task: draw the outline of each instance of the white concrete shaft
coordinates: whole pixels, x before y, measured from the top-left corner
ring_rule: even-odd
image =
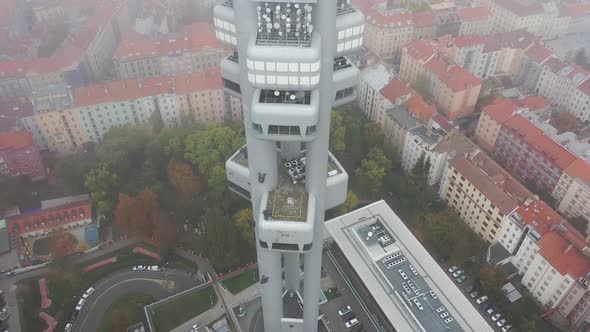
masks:
[[[284,267],[285,275],[285,290],[293,290],[297,292],[299,291],[299,280],[301,270],[300,269],[300,253],[286,253],[282,255],[284,255],[285,259],[285,269]]]

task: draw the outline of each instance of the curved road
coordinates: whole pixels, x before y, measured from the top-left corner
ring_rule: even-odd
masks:
[[[99,282],[94,287],[96,289],[86,302],[80,312],[73,326],[72,331],[76,331],[92,332],[97,331],[104,315],[111,304],[119,298],[131,293],[144,293],[149,295],[158,300],[162,299],[181,291],[195,286],[202,283],[197,277],[185,272],[174,270],[170,270],[166,273],[162,272],[154,272],[144,271],[140,272],[126,271],[112,274]]]

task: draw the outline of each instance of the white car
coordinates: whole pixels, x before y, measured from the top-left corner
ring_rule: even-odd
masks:
[[[507,320],[505,319],[501,319],[500,321],[496,322],[496,324],[499,328],[500,327],[504,326],[507,322]]]
[[[85,302],[85,299],[80,299],[75,308],[75,310],[80,311],[82,308]]]
[[[488,297],[487,296],[483,296],[479,298],[476,301],[477,304],[481,304],[488,300]]]
[[[90,287],[82,296],[83,299],[86,299],[96,290],[92,287]]]
[[[0,310],[0,314],[6,314],[8,312],[8,308],[6,307],[5,307]]]
[[[451,273],[455,272],[458,268],[457,266],[451,266],[448,270],[449,273]]]
[[[146,266],[142,265],[137,265],[133,267],[133,271],[142,271],[146,270]]]
[[[502,327],[501,331],[504,332],[506,332],[510,330],[511,329],[511,325],[507,325],[503,327]]]
[[[476,291],[473,292],[472,293],[471,291],[470,296],[472,299],[477,297],[478,296],[478,292]]]
[[[463,274],[463,272],[460,268],[459,270],[457,270],[451,275],[456,278]]]
[[[494,322],[498,320],[502,317],[502,314],[501,313],[497,313],[491,317],[492,321],[494,321]]]
[[[68,323],[68,325],[67,323],[64,329],[64,332],[70,332],[72,328],[72,323]]]
[[[352,319],[346,322],[345,325],[347,329],[349,329],[358,324],[360,322],[356,319],[358,318],[352,318]]]
[[[158,265],[154,265],[152,266],[148,266],[147,270],[148,269],[150,271],[158,271],[160,270]]]
[[[494,309],[490,307],[490,308],[487,309],[486,312],[488,315],[492,315],[493,314],[495,310]]]
[[[338,313],[341,317],[347,314],[352,311],[350,306],[348,305],[346,305],[338,310]]]

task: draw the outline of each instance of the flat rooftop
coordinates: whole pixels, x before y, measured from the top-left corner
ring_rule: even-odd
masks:
[[[476,332],[493,331],[484,319],[398,217],[384,201],[379,201],[329,221],[325,223],[326,229],[340,248],[358,275],[362,276],[367,288],[397,331],[471,331]]]

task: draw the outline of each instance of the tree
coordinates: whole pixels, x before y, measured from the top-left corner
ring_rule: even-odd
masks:
[[[145,149],[150,140],[149,133],[149,129],[141,127],[113,127],[106,135],[103,142],[96,147],[96,154],[99,162],[104,163],[110,166],[115,174],[116,174],[122,179],[127,179],[133,177],[142,166],[145,160]]]
[[[582,216],[578,216],[569,220],[570,224],[583,235],[585,236],[587,234],[589,222]]]
[[[120,193],[119,198],[115,212],[115,217],[116,223],[126,230],[142,236],[147,240],[154,241],[159,243],[159,239],[158,234],[159,228],[160,209],[157,195],[150,189],[144,189],[136,198],[126,194]]]
[[[384,141],[384,135],[383,130],[380,125],[376,122],[369,122],[365,127],[365,134],[366,140],[365,144],[372,148],[375,147],[379,147],[379,148],[383,147]]]
[[[206,218],[205,229],[206,235],[203,239],[205,246],[206,254],[213,263],[216,268],[220,268],[221,271],[225,271],[231,267],[237,265],[239,261],[238,246],[239,237],[236,229],[229,219],[224,216],[223,210],[217,207],[213,207],[207,211]]]
[[[550,120],[550,124],[557,129],[559,134],[566,132],[572,132],[577,134],[579,132],[578,127],[578,121],[576,117],[572,114],[568,112],[564,111],[562,112],[552,112]]]
[[[87,192],[86,187],[84,182],[86,174],[88,174],[97,164],[97,159],[93,150],[88,151],[78,152],[63,157],[58,160],[54,169],[58,180],[62,183],[69,194],[79,194]]]
[[[248,245],[251,250],[255,250],[255,234],[254,230],[255,226],[252,209],[247,208],[239,210],[234,216],[233,220],[238,231],[241,236],[245,241]]]
[[[210,199],[216,202],[221,202],[224,194],[226,190],[226,174],[225,169],[222,165],[218,164],[213,167],[207,180],[208,192],[209,199]]]
[[[167,170],[168,178],[169,182],[176,191],[176,195],[182,202],[189,203],[196,195],[200,193],[201,189],[200,177],[197,176],[193,173],[192,166],[187,163],[174,161],[169,162]]]
[[[382,187],[383,178],[391,167],[391,161],[388,159],[380,148],[374,148],[369,151],[367,157],[361,163],[361,167],[356,170],[355,174],[361,182],[362,186],[368,186],[373,194],[379,193]]]
[[[119,179],[117,175],[113,173],[108,165],[103,163],[89,173],[85,179],[85,186],[90,192],[93,200],[96,206],[96,210],[99,218],[104,217],[108,221],[110,221],[115,203],[114,198],[118,190]]]
[[[185,141],[189,131],[185,129],[179,128],[163,128],[159,133],[156,139],[157,144],[160,146],[168,157],[179,160],[184,158],[185,148]]]
[[[587,58],[585,49],[584,48],[580,48],[576,53],[575,55],[574,62],[578,65],[582,67],[587,70],[590,70],[590,65]]]
[[[67,232],[61,232],[56,235],[52,237],[52,246],[51,250],[53,254],[54,254],[56,258],[62,258],[67,256],[73,254],[77,246],[78,242],[74,236]]]
[[[330,139],[330,150],[335,156],[339,157],[345,150],[346,146],[345,142],[346,128],[344,125],[342,115],[338,112],[333,110],[331,113]]]
[[[482,292],[486,294],[494,301],[499,301],[505,297],[501,289],[506,279],[506,275],[504,271],[499,267],[491,267],[487,266],[482,268],[477,275],[476,278]]]
[[[164,125],[163,120],[161,116],[161,113],[158,109],[151,114],[150,119],[150,123],[152,132],[154,135],[158,135],[160,131],[164,128]]]
[[[233,154],[238,148],[244,144],[244,137],[238,134],[237,130],[230,127],[217,123],[207,123],[186,137],[185,143],[186,149],[184,157],[196,166],[201,174],[208,174],[217,163],[223,162]]]
[[[353,192],[348,190],[345,202],[338,207],[338,210],[339,214],[345,214],[355,209],[358,204],[358,199],[357,195]]]

